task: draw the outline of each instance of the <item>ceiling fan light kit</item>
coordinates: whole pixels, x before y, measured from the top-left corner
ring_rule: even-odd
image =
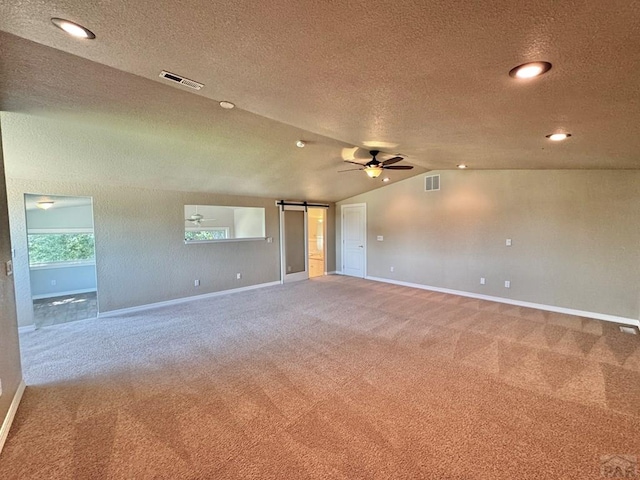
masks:
[[[364,170],[369,177],[372,178],[377,178],[382,172],[382,168],[378,166],[372,166],[370,167],[366,167]]]
[[[357,164],[360,168],[340,171],[363,170],[371,178],[378,178],[384,170],[408,170],[413,169],[413,166],[407,165],[392,165],[403,160],[403,157],[398,156],[382,161],[377,160],[376,156],[381,152],[377,150],[372,150],[369,152],[372,157],[370,161],[364,164],[349,160],[345,160],[346,163]]]

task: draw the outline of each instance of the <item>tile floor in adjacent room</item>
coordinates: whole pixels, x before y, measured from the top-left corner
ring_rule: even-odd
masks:
[[[33,301],[34,315],[34,322],[37,328],[38,328],[97,317],[97,296],[96,292],[89,292],[80,294],[38,299]]]

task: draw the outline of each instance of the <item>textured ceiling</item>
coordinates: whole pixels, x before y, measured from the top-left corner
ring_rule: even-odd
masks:
[[[624,1],[533,0],[525,3],[508,0],[387,1],[379,0],[340,2],[273,0],[269,2],[210,2],[154,0],[99,2],[35,0],[6,2],[0,5],[0,29],[42,45],[2,34],[1,109],[51,114],[60,109],[89,121],[150,135],[172,133],[171,142],[200,144],[187,149],[210,152],[218,172],[239,179],[249,169],[256,175],[253,193],[334,200],[379,186],[357,171],[337,175],[342,147],[384,144],[389,152],[406,154],[410,163],[429,169],[455,168],[456,163],[467,163],[473,168],[640,168],[640,3]],[[553,69],[541,78],[519,82],[506,75],[514,65],[535,60],[551,61]],[[55,16],[77,21],[96,32],[97,40],[81,41],[68,37],[49,22]],[[168,84],[157,75],[164,69],[206,84],[199,93]],[[560,129],[574,134],[567,142],[552,145],[544,136]],[[240,107],[230,112],[220,110],[214,100],[231,100]],[[291,148],[297,137],[312,141],[303,151]],[[216,181],[195,180],[198,189],[218,188]]]

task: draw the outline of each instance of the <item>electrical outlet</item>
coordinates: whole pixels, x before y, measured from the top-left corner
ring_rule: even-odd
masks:
[[[510,280],[509,282],[508,280],[504,282],[505,289],[506,288],[510,288]]]
[[[273,237],[267,237],[267,243],[273,243]]]
[[[9,276],[13,275],[13,268],[12,261],[10,260],[8,261],[7,261],[5,265],[6,267],[6,275]]]
[[[200,281],[201,280],[197,279],[195,280],[194,281],[194,287],[196,287],[200,286]]]
[[[382,242],[384,240],[384,236],[382,235],[378,235],[377,237],[377,241],[381,241]]]
[[[236,279],[239,280],[242,278],[242,274],[241,273],[237,273],[236,275]]]
[[[0,398],[2,395],[2,381],[0,378]]]
[[[505,240],[507,241],[505,242],[506,246],[512,246],[512,239],[509,238]]]
[[[485,285],[486,284],[486,280],[485,277],[481,277],[480,279],[480,283],[481,285]]]
[[[394,266],[391,266],[390,268],[390,272],[394,272]]]
[[[51,286],[56,286],[57,282],[56,280],[51,280]]]

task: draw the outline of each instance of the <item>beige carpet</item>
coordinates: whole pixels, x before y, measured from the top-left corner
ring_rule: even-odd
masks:
[[[0,461],[0,479],[581,479],[601,478],[601,468],[630,461],[632,457],[617,457],[602,465],[604,455],[640,456],[640,337],[620,333],[614,324],[338,276],[214,298],[118,318],[84,321],[46,328],[23,335],[22,346],[28,387]]]

